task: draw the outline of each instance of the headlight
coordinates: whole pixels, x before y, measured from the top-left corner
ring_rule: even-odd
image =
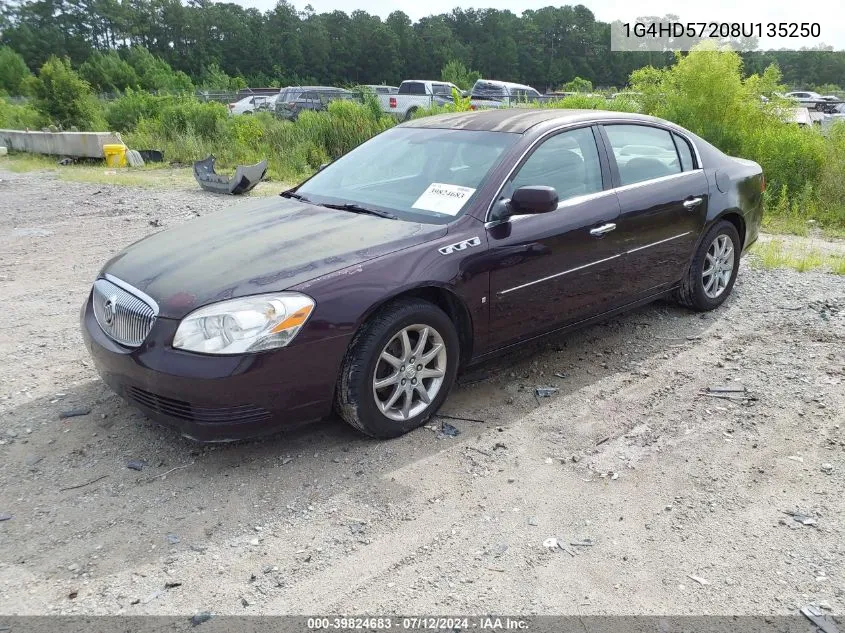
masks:
[[[216,303],[196,310],[182,320],[174,337],[173,348],[210,354],[235,354],[273,349],[286,346],[295,336],[307,320],[315,307],[315,303],[310,297],[297,293],[279,293],[252,296]]]

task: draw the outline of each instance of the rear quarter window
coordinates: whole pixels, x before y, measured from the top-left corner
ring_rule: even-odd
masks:
[[[676,134],[672,134],[678,153],[680,160],[682,171],[689,171],[695,168],[695,164],[689,143],[684,138]]]

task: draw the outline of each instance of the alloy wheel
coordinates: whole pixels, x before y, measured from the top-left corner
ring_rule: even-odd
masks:
[[[392,337],[379,355],[373,376],[373,394],[379,410],[391,420],[405,421],[422,413],[433,401],[442,387],[447,367],[447,351],[442,335],[430,325],[414,324],[403,328]]]
[[[704,292],[709,298],[714,299],[720,296],[728,286],[735,266],[735,256],[733,243],[728,235],[720,234],[712,242],[706,254],[704,267],[702,271],[702,280]]]

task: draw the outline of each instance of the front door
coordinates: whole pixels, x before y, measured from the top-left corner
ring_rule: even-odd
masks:
[[[619,274],[619,247],[613,231],[620,212],[617,196],[610,189],[609,173],[603,172],[593,127],[583,127],[562,132],[550,137],[537,146],[516,171],[502,191],[502,197],[509,198],[514,190],[523,186],[541,185],[555,187],[559,197],[559,209],[545,214],[512,216],[508,221],[488,227],[488,256],[491,260],[490,281],[490,319],[489,338],[491,350],[535,336],[604,311],[616,304],[621,293],[623,280]]]

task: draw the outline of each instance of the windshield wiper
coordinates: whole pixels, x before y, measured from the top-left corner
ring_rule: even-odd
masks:
[[[398,218],[394,214],[376,209],[367,207],[352,203],[337,204],[324,203],[320,205],[328,208],[348,211],[356,213],[369,214],[384,218],[396,220]]]
[[[290,198],[302,201],[308,203],[312,202],[305,197],[291,190],[287,190],[280,193],[279,195],[286,198]]]

